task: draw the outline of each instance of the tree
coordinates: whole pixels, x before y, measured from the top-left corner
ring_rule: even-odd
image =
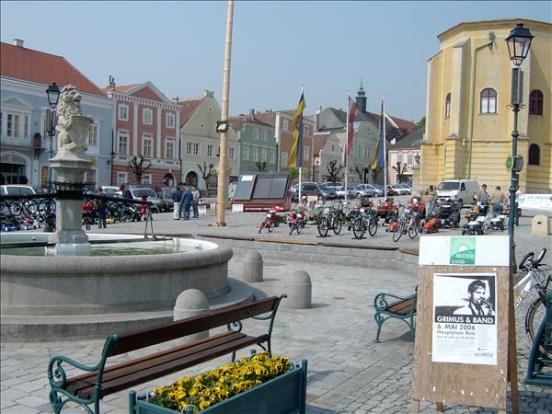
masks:
[[[334,183],[338,180],[341,173],[342,167],[338,164],[337,160],[331,160],[328,165],[327,168],[327,173],[326,177],[327,181],[334,182]]]
[[[382,174],[383,170],[383,169],[378,167],[374,169],[372,169],[370,170],[372,178],[372,182],[375,183],[377,183],[381,174]]]
[[[391,166],[396,173],[397,177],[397,182],[400,183],[401,183],[407,169],[407,164],[397,161],[396,165]]]
[[[417,130],[423,128],[425,128],[426,118],[424,115],[416,124],[415,129]]]
[[[296,180],[299,176],[299,170],[295,167],[292,167],[288,168],[288,171],[292,180]]]
[[[258,172],[266,172],[268,171],[267,166],[267,162],[265,161],[259,162],[261,161],[258,161],[255,163],[257,168]]]
[[[151,162],[144,159],[143,155],[137,155],[139,156],[134,155],[129,161],[127,166],[127,170],[135,177],[137,184],[140,184],[145,174],[146,176],[147,171],[151,166]]]
[[[359,177],[359,181],[363,181],[364,174],[364,170],[361,166],[360,168],[357,164],[357,166],[355,166],[354,171],[357,175]]]
[[[197,166],[200,172],[201,173],[205,183],[207,193],[207,197],[209,197],[209,183],[208,181],[210,177],[214,175],[215,170],[214,169],[214,164],[211,163],[207,166],[206,162],[204,160],[203,165],[199,164],[197,164]]]

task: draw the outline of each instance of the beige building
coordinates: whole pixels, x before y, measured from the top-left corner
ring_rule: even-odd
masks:
[[[505,40],[517,23],[522,23],[530,30],[534,37],[529,54],[521,67],[523,74],[522,106],[519,114],[518,129],[520,136],[518,142],[518,153],[524,157],[524,167],[520,174],[520,187],[523,192],[552,192],[552,111],[551,107],[552,47],[552,24],[524,19],[501,20],[462,23],[438,35],[441,44],[439,52],[428,60],[427,75],[426,131],[421,147],[420,186],[425,188],[444,179],[457,178],[472,178],[493,188],[496,184],[508,189],[511,175],[505,166],[507,157],[511,154],[511,134],[513,129],[514,115],[510,107],[512,66]]]

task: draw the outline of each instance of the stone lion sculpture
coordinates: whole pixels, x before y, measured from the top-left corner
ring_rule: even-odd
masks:
[[[72,85],[68,85],[62,88],[60,95],[56,113],[58,118],[56,129],[58,133],[58,146],[60,150],[72,152],[83,152],[87,149],[86,140],[89,127],[93,121],[90,117],[83,116],[80,106],[81,96],[78,90]]]

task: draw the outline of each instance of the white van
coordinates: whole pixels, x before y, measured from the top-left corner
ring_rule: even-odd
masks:
[[[13,196],[22,195],[29,195],[36,194],[36,192],[32,186],[24,185],[1,185],[0,188],[0,195],[15,195]]]
[[[457,202],[460,208],[465,204],[471,203],[475,194],[479,191],[480,187],[477,181],[473,180],[457,179],[452,179],[450,180],[445,180],[439,183],[436,191],[437,197],[445,198],[449,198]]]

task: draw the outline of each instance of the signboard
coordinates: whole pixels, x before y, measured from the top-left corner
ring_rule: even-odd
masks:
[[[518,200],[518,207],[522,209],[535,210],[542,210],[552,212],[552,194],[520,194]]]
[[[237,185],[232,202],[243,206],[243,211],[265,211],[275,207],[282,207],[288,210],[290,203],[290,197],[289,192],[290,178],[288,173],[275,173],[253,173],[240,176]]]
[[[444,403],[498,408],[501,412],[506,409],[506,399],[509,381],[511,385],[513,406],[518,404],[517,377],[515,357],[515,333],[509,328],[514,318],[510,288],[511,280],[509,260],[509,236],[425,236],[420,238],[418,294],[417,301],[416,332],[413,369],[413,413],[419,413],[419,402],[424,400],[436,402],[439,409]]]

